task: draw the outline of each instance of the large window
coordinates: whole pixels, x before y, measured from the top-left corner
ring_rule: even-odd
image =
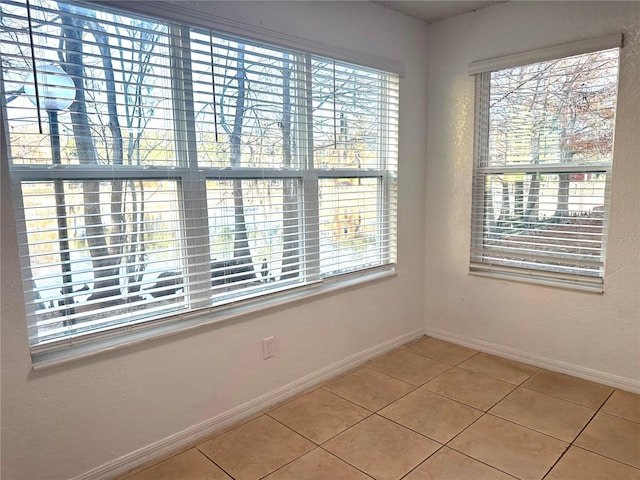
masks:
[[[602,291],[603,280],[616,103],[619,47],[504,68],[491,68],[476,75],[477,118],[471,258],[471,271],[517,279],[525,279]]]
[[[277,293],[392,266],[395,260],[398,75],[268,45],[210,31],[76,2],[1,0],[2,103],[17,219],[30,344],[35,355],[155,325],[178,322],[200,311],[215,311]]]

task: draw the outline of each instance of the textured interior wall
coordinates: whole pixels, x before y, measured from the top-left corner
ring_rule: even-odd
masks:
[[[636,2],[508,2],[431,25],[429,31],[428,134],[426,224],[426,276],[425,293],[426,329],[467,340],[484,342],[555,362],[561,362],[608,377],[640,386],[640,214],[640,175],[638,123],[640,116],[640,92],[637,85],[640,68],[640,4]],[[615,142],[609,235],[606,263],[605,294],[599,295],[468,275],[473,147],[474,79],[466,73],[469,62],[624,31],[626,45],[622,50]]]
[[[1,282],[2,400],[2,478],[14,480],[62,480],[75,476],[204,421],[355,354],[423,327],[425,185],[426,131],[426,29],[423,24],[368,2],[349,3],[201,2],[197,7],[217,15],[342,48],[399,61],[405,65],[405,78],[401,81],[399,200],[399,274],[393,278],[241,318],[224,324],[209,326],[34,373],[30,366],[13,214],[6,169],[6,153],[3,153],[2,192]],[[276,358],[262,361],[262,338],[274,335],[277,343]]]

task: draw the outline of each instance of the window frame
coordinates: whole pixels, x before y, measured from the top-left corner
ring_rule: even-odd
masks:
[[[137,343],[208,324],[226,321],[248,313],[298,301],[365,282],[376,281],[396,274],[396,241],[397,164],[388,164],[386,143],[384,163],[377,169],[337,168],[325,169],[314,166],[312,109],[310,61],[316,54],[298,51],[297,66],[305,65],[303,75],[307,84],[302,116],[296,121],[310,126],[302,133],[307,137],[295,143],[306,164],[290,169],[241,167],[223,168],[198,166],[197,149],[185,149],[186,158],[178,159],[177,165],[169,169],[110,165],[100,166],[78,165],[61,165],[54,168],[47,164],[37,165],[12,164],[10,168],[12,190],[23,270],[30,271],[26,223],[21,191],[21,183],[30,181],[83,180],[113,181],[118,180],[171,180],[177,183],[180,206],[188,203],[194,207],[179,209],[183,222],[190,223],[190,229],[201,233],[184,237],[185,243],[196,237],[209,238],[206,187],[207,180],[259,179],[296,180],[302,185],[302,197],[312,199],[302,203],[303,215],[298,217],[302,222],[301,246],[305,251],[299,255],[310,265],[301,276],[305,279],[293,286],[283,286],[223,305],[211,305],[211,295],[205,292],[196,297],[189,309],[130,324],[125,323],[109,329],[92,331],[30,346],[33,368],[42,368],[93,355],[100,352]],[[384,262],[378,266],[359,269],[352,272],[329,277],[320,275],[318,191],[321,180],[337,178],[373,178],[380,182],[378,198],[382,217],[380,225],[392,232],[384,236]],[[210,271],[204,267],[211,260],[208,251],[202,252],[202,245],[185,245],[186,257],[201,257],[207,261],[195,261],[185,264],[189,279],[210,279]],[[183,32],[178,36],[188,43],[190,28],[203,28],[199,25],[174,24],[176,20],[166,20],[158,15],[136,11],[114,2],[88,2],[101,8],[120,11],[157,19]],[[188,142],[193,141],[195,123],[193,98],[180,98],[190,119],[183,120]],[[184,68],[172,66],[172,91],[188,92],[190,79],[183,79]],[[36,306],[33,288],[24,290],[28,319],[35,314]],[[2,127],[7,139],[8,157],[12,157],[6,117]],[[381,125],[378,135],[386,141],[390,125]],[[0,92],[4,98],[4,83],[0,72]],[[179,89],[173,88],[176,81],[183,82]],[[181,120],[174,118],[174,125]]]
[[[490,137],[489,130],[489,100],[492,72],[552,60],[601,51],[623,48],[624,38],[622,34],[617,33],[601,37],[578,41],[474,62],[469,65],[468,73],[474,76],[475,87],[474,104],[474,143],[472,185],[470,249],[469,274],[486,277],[512,281],[530,283],[593,293],[604,293],[606,247],[608,232],[611,182],[614,154],[612,149],[610,162],[597,164],[539,165],[528,164],[509,166],[488,166]],[[505,175],[511,173],[567,174],[576,173],[596,173],[605,175],[602,238],[600,250],[600,273],[596,276],[581,275],[557,272],[550,269],[525,268],[520,266],[511,266],[483,261],[486,234],[485,207],[485,178],[491,175]]]

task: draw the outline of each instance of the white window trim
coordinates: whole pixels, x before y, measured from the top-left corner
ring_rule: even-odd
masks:
[[[71,348],[61,348],[54,350],[39,350],[36,346],[31,354],[33,370],[40,370],[68,363],[107,352],[121,349],[207,326],[211,327],[222,326],[229,322],[252,313],[269,314],[269,309],[289,307],[296,303],[335,293],[344,293],[352,289],[398,276],[396,264],[391,264],[384,267],[378,267],[324,280],[294,288],[284,289],[279,292],[270,292],[263,296],[233,303],[222,307],[212,307],[198,311],[174,315],[149,323],[123,327],[106,332],[98,331],[78,339],[70,337],[68,341]]]
[[[482,96],[488,96],[489,90],[483,86],[488,85],[490,72],[565,57],[616,48],[622,48],[624,44],[624,36],[621,32],[605,36],[573,42],[472,62],[468,68],[468,74],[475,76],[474,150],[472,200],[471,239],[471,253],[482,248],[482,236],[473,233],[480,220],[474,206],[482,194],[480,190],[484,182],[479,179],[489,173],[522,172],[523,166],[505,167],[490,167],[481,165],[481,159],[486,158],[488,137],[484,133],[484,129],[488,124],[488,101],[483,101]],[[471,275],[553,287],[598,294],[604,293],[604,277],[592,277],[556,273],[547,271],[487,264],[470,260],[468,273]],[[563,173],[591,171],[606,172],[607,178],[605,189],[605,197],[610,198],[612,163],[604,165],[574,166],[537,166],[535,171],[544,171],[551,173],[559,171]],[[607,202],[603,230],[602,251],[606,252],[608,233],[608,216],[609,202]]]
[[[225,322],[243,315],[293,303],[318,296],[395,276],[398,268],[394,262],[372,267],[333,277],[321,277],[319,265],[319,237],[315,235],[317,255],[313,256],[314,243],[305,243],[306,257],[316,266],[307,272],[316,271],[317,275],[307,275],[318,280],[307,282],[295,287],[286,286],[220,306],[212,306],[205,295],[200,305],[195,301],[189,312],[181,312],[148,322],[117,327],[109,330],[92,332],[62,339],[51,346],[45,344],[31,347],[32,367],[38,369],[58,365],[207,325]],[[197,167],[201,174],[194,180],[192,170],[187,164],[193,163],[193,159],[185,159],[184,167],[171,168],[171,176],[183,186],[183,195],[189,196],[200,189],[188,189],[189,182],[201,182],[211,178],[220,179],[243,178],[298,178],[309,189],[315,189],[315,205],[306,205],[305,228],[318,228],[318,179],[340,177],[377,178],[381,180],[381,213],[387,226],[395,228],[396,212],[389,195],[397,189],[396,176],[387,170],[386,164],[374,171],[343,168],[323,170],[310,165],[292,170],[244,168],[220,169],[220,173],[210,173],[218,169]],[[108,179],[103,171],[88,165],[57,166],[43,165],[15,165],[10,168],[13,192],[20,192],[20,182],[32,180],[86,180],[141,179],[140,171],[124,167],[110,166]],[[195,27],[203,25],[210,30],[212,17],[193,11],[176,13],[175,6],[161,2],[140,2],[136,5],[129,2],[110,1],[104,2],[96,1],[91,3],[161,19],[165,13],[170,22],[180,21]],[[317,45],[302,53],[311,63],[311,55],[319,54],[366,67],[376,64],[374,68],[383,69],[392,74],[402,70],[398,63],[365,56],[351,52],[336,54],[339,50],[305,41],[302,46]],[[227,25],[223,33],[280,46],[290,44],[274,42],[272,33],[249,37],[241,27],[235,31],[236,23],[217,18],[214,25]],[[168,180],[166,168],[145,168],[143,178]],[[203,218],[196,219],[197,226],[206,234],[206,199],[193,198],[189,201],[199,203],[204,214]],[[21,195],[15,193],[14,197],[17,227],[24,223]],[[313,161],[313,145],[308,141],[308,151],[303,157]],[[300,51],[300,39],[287,36],[296,50]],[[388,259],[391,254],[388,236],[383,249]],[[9,134],[5,118],[2,125],[3,137]],[[210,279],[209,271],[192,273]],[[21,241],[24,249],[28,242]],[[300,142],[300,148],[304,148],[304,142]],[[256,31],[262,30],[249,26]],[[1,84],[0,93],[4,94]]]

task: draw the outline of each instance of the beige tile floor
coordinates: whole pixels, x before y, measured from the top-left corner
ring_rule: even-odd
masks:
[[[130,480],[512,480],[640,480],[640,396],[426,337],[381,357],[339,378],[159,463],[124,477]]]

